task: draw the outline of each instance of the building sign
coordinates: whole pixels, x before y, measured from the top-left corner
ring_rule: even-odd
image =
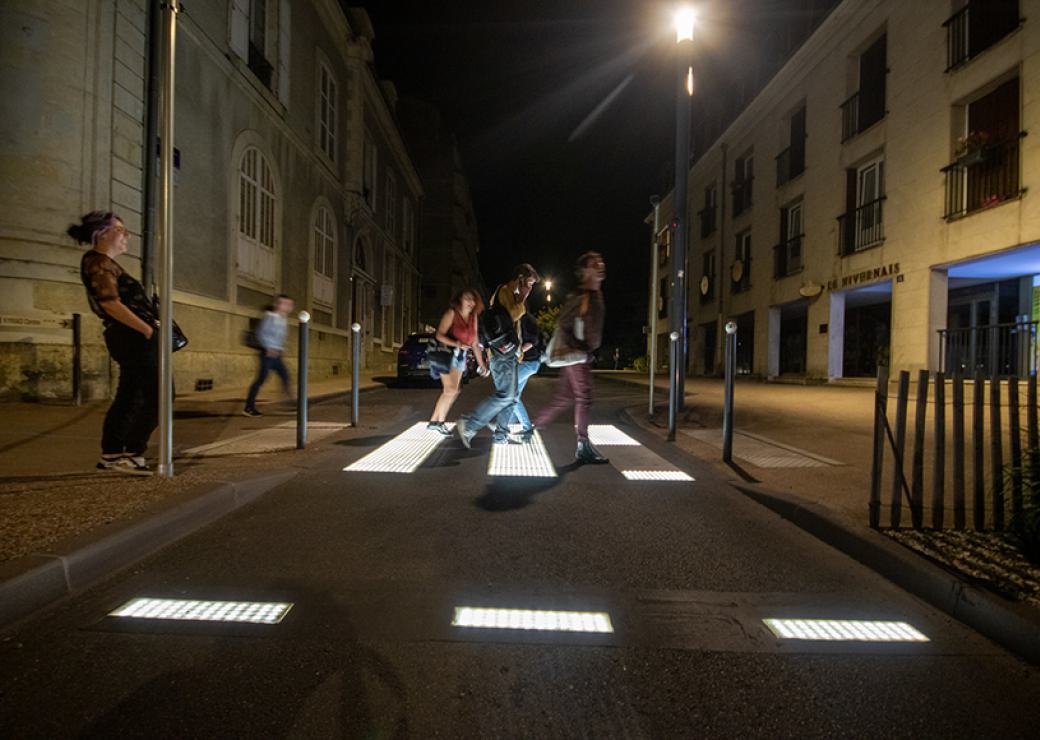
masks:
[[[870,283],[900,274],[900,266],[899,262],[843,276],[829,280],[826,288],[830,291],[849,288]]]
[[[67,328],[70,324],[69,320],[63,319],[41,318],[29,317],[7,316],[0,316],[0,328],[12,327],[25,328]]]

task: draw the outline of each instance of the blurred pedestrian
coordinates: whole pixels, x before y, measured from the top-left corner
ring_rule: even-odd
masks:
[[[294,306],[294,300],[285,294],[280,294],[275,297],[273,305],[263,316],[255,333],[255,339],[258,346],[258,375],[250,387],[243,414],[252,417],[259,417],[263,415],[256,407],[256,399],[259,391],[266,379],[269,372],[274,372],[279,376],[286,396],[292,398],[288,371],[282,358],[284,353],[288,329],[287,318]]]
[[[495,418],[496,424],[492,439],[496,445],[519,441],[510,437],[509,428],[517,398],[517,384],[521,343],[519,323],[526,311],[525,302],[539,278],[537,271],[530,264],[524,263],[513,268],[511,279],[496,288],[481,322],[482,342],[490,353],[490,369],[495,388],[494,394],[482,402],[473,413],[461,416],[457,421],[456,430],[464,446],[469,448],[476,433]]]
[[[523,392],[529,379],[540,370],[544,344],[542,340],[537,322],[531,314],[525,313],[520,320],[521,346],[521,354],[517,375],[517,399],[514,408],[513,421],[521,426],[519,432],[521,440],[529,443],[533,437],[533,425],[522,399]]]
[[[129,233],[120,217],[111,212],[94,211],[83,216],[80,222],[67,228],[67,234],[81,244],[92,245],[81,259],[81,276],[91,310],[103,321],[105,345],[120,371],[117,391],[103,423],[100,458],[96,466],[97,470],[145,475],[152,474],[144,456],[151,436],[158,423],[158,332],[144,287],[115,261],[128,250]]]
[[[478,292],[470,287],[458,293],[451,301],[449,309],[442,316],[436,332],[436,338],[439,343],[450,350],[450,358],[445,366],[435,367],[432,361],[430,371],[433,379],[439,379],[442,385],[442,392],[438,398],[427,428],[448,435],[452,434],[445,424],[447,415],[460,393],[461,382],[466,371],[468,352],[473,351],[481,376],[488,373],[483,351],[480,346],[478,334],[478,319],[484,308],[483,302]]]
[[[577,440],[576,462],[597,464],[608,462],[591,443],[588,436],[589,417],[592,397],[592,379],[590,366],[592,355],[601,343],[605,312],[605,303],[600,289],[605,279],[605,262],[598,252],[590,251],[581,255],[574,266],[579,288],[569,296],[561,309],[550,348],[549,365],[557,358],[568,357],[571,364],[561,367],[556,393],[551,401],[538,415],[534,423],[535,428],[543,428],[562,412],[573,405]]]

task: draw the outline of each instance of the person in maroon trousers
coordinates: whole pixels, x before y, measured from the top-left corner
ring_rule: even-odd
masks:
[[[577,438],[576,463],[602,464],[608,462],[591,443],[588,436],[589,415],[592,397],[591,355],[601,344],[605,312],[605,303],[600,289],[605,279],[605,263],[600,253],[591,251],[581,255],[574,266],[579,287],[567,299],[560,312],[557,325],[557,340],[553,349],[554,357],[579,351],[585,355],[585,361],[561,367],[556,393],[548,405],[540,411],[534,423],[535,428],[543,428],[569,407],[574,406],[575,428]]]

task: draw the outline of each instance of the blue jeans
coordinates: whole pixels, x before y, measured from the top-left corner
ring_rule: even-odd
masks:
[[[269,357],[261,350],[259,358],[259,367],[258,376],[250,387],[245,407],[247,409],[255,408],[256,398],[260,388],[265,381],[269,372],[274,371],[280,378],[284,389],[287,395],[291,395],[288,372],[280,355],[275,357]]]
[[[472,414],[464,416],[467,425],[475,431],[487,425],[492,419],[496,419],[495,439],[502,439],[508,436],[508,426],[513,416],[514,407],[517,400],[517,381],[519,364],[513,354],[504,355],[495,351],[490,358],[491,373],[495,388],[494,394],[484,400]]]
[[[541,364],[540,360],[529,360],[519,363],[518,367],[517,390],[517,400],[514,409],[513,421],[517,422],[521,425],[523,432],[532,429],[532,423],[525,406],[521,399],[523,391],[530,377],[539,371]]]

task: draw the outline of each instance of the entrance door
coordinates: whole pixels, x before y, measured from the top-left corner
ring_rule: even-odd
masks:
[[[807,318],[807,302],[801,300],[782,307],[780,321],[779,354],[779,371],[781,375],[788,374],[804,374],[806,370],[807,337],[808,331]]]
[[[737,328],[736,366],[736,375],[749,375],[753,372],[754,356],[754,310],[736,317]]]

